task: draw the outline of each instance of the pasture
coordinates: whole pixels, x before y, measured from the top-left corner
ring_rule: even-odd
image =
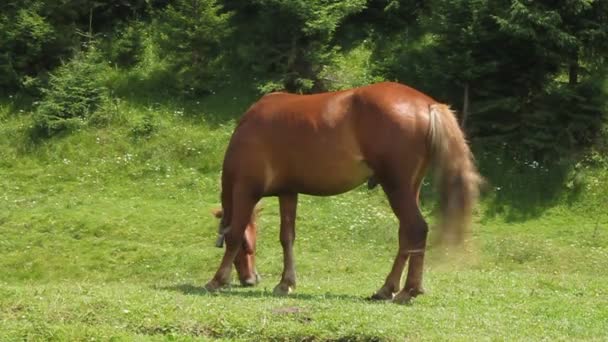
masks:
[[[234,125],[235,112],[240,114],[251,98],[214,97],[205,102],[155,104],[151,106],[119,103],[118,125],[82,129],[49,142],[30,141],[26,133],[31,118],[8,102],[0,107],[0,340],[322,340],[345,341],[433,340],[608,340],[608,256],[607,171],[603,168],[567,167],[563,170],[545,169],[533,163],[514,163],[495,151],[476,151],[482,174],[491,181],[475,214],[473,234],[466,254],[441,256],[437,250],[429,250],[424,282],[427,293],[406,306],[365,301],[383,282],[397,249],[397,223],[381,190],[358,189],[344,195],[327,198],[302,196],[299,203],[295,250],[298,286],[294,294],[286,298],[272,296],[272,288],[278,283],[282,268],[277,199],[267,197],[259,222],[257,267],[263,282],[255,288],[241,288],[235,278],[231,288],[217,293],[206,293],[202,287],[215,271],[223,251],[214,247],[217,223],[210,211],[219,205],[219,177],[223,152]],[[431,185],[424,184],[424,213],[432,224],[435,201]]]

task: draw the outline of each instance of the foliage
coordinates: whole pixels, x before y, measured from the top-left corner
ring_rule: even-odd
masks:
[[[608,107],[608,93],[603,87],[603,78],[591,77],[573,86],[566,86],[558,84],[546,89],[546,93],[539,94],[537,98],[531,103],[529,117],[522,125],[521,137],[526,145],[531,147],[536,151],[543,152],[547,156],[551,156],[553,151],[562,152],[572,151],[581,146],[589,146],[598,138],[602,124],[602,118]],[[555,145],[556,139],[561,144]],[[556,107],[557,102],[560,106]]]
[[[159,16],[160,24],[160,45],[177,76],[183,90],[193,93],[203,93],[211,91],[214,87],[223,77],[222,51],[225,47],[224,43],[231,30],[229,23],[231,13],[223,11],[222,6],[215,0],[177,0],[168,6]]]
[[[601,118],[606,112],[606,96],[602,81],[605,70],[598,69],[598,59],[607,52],[608,22],[607,8],[601,1],[584,1],[532,2],[513,1],[510,8],[504,14],[495,16],[501,32],[529,47],[527,51],[534,51],[534,67],[521,86],[529,92],[518,101],[526,103],[519,112],[521,131],[517,138],[536,151],[548,155],[552,152],[560,152],[576,146],[587,145],[593,140],[601,126]],[[589,78],[592,69],[597,74]],[[568,80],[567,84],[562,80],[565,76]],[[580,75],[585,76],[581,82]],[[561,142],[555,145],[556,140]]]
[[[151,13],[166,6],[166,0],[112,0],[108,1],[88,0],[66,0],[56,1],[34,0],[8,0],[0,3],[0,72],[3,76],[0,80],[0,93],[12,93],[25,89],[35,93],[46,81],[46,74],[63,64],[65,60],[70,58],[78,51],[92,41],[105,37],[113,37],[121,27],[126,27],[126,38],[133,42],[138,40],[129,31],[132,26],[126,22],[148,19]]]
[[[524,146],[537,154],[537,159],[548,158],[590,144],[599,131],[601,118],[606,116],[606,94],[601,81],[607,75],[600,56],[606,47],[604,41],[592,43],[594,39],[605,36],[608,23],[600,2],[575,1],[559,6],[545,2],[435,1],[431,5],[431,15],[422,15],[420,26],[413,30],[393,33],[387,43],[377,45],[376,57],[380,68],[389,78],[408,79],[410,83],[443,101],[454,104],[461,109],[467,105],[469,110],[466,126],[470,136],[485,137],[501,137],[510,143]]]
[[[539,161],[592,144],[608,111],[605,104],[608,95],[602,82],[608,71],[608,2],[583,0],[537,1],[473,1],[313,0],[265,0],[243,1],[211,0],[116,0],[103,2],[91,0],[64,0],[57,2],[36,0],[12,1],[0,4],[0,73],[0,89],[6,93],[25,92],[37,97],[43,88],[48,89],[48,75],[92,43],[104,59],[129,77],[116,77],[108,83],[114,97],[146,98],[151,102],[156,95],[198,98],[237,86],[245,86],[263,93],[282,90],[303,93],[342,89],[387,79],[409,84],[458,109],[469,137],[499,137],[507,142],[532,150]]]
[[[384,80],[381,76],[377,75],[377,71],[373,64],[371,42],[365,41],[361,44],[341,53],[337,53],[322,69],[319,73],[319,80],[327,90],[341,90],[375,83]]]
[[[50,77],[48,87],[42,89],[43,96],[37,107],[34,117],[34,135],[53,135],[64,130],[76,128],[87,122],[91,117],[109,98],[108,90],[102,83],[100,76],[104,74],[106,66],[100,62],[94,48],[86,53],[80,53],[69,62],[57,69]]]
[[[147,113],[141,117],[137,117],[132,120],[131,129],[131,135],[135,138],[147,138],[157,130],[158,123],[156,121],[154,116],[149,113]]]
[[[332,41],[338,29],[348,16],[361,11],[365,5],[364,0],[333,1],[317,0],[313,1],[303,0],[292,1],[278,0],[257,0],[250,3],[227,2],[225,6],[235,12],[234,23],[236,28],[235,32],[239,45],[235,52],[236,63],[249,65],[249,71],[261,78],[259,82],[260,88],[264,90],[285,90],[305,93],[322,89],[318,74],[337,52],[332,47]],[[281,29],[277,31],[277,23],[281,24]]]
[[[57,33],[54,27],[44,17],[42,11],[42,3],[37,1],[26,1],[21,2],[21,6],[5,4],[0,6],[0,50],[0,89],[9,90],[18,88],[27,77],[31,77],[47,70],[53,66],[53,59],[43,57],[48,54],[52,44],[57,38]]]
[[[119,29],[113,33],[114,36],[112,40],[104,41],[105,45],[109,45],[102,51],[107,51],[109,60],[116,65],[122,68],[129,68],[133,67],[142,60],[143,46],[145,39],[144,22],[136,21],[129,24],[123,28]]]

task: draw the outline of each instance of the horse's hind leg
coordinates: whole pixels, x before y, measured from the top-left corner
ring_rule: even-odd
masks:
[[[275,295],[287,295],[295,289],[296,283],[295,265],[293,251],[293,246],[295,239],[295,224],[297,204],[297,194],[292,194],[288,195],[283,195],[279,197],[280,211],[281,220],[280,227],[280,241],[283,249],[284,265],[282,276],[280,283],[275,287],[273,291]]]
[[[394,294],[398,292],[400,288],[400,282],[403,271],[407,260],[409,255],[406,250],[400,247],[394,261],[393,265],[390,272],[386,278],[384,285],[374,294],[369,299],[376,300],[389,300],[393,299]],[[402,245],[400,240],[400,246]],[[401,234],[400,235],[400,239],[401,241]]]
[[[400,230],[400,241],[401,235],[405,235],[405,247],[406,251],[409,255],[408,270],[405,285],[397,295],[393,299],[394,303],[403,304],[408,303],[411,299],[424,292],[422,285],[423,273],[424,257],[428,232],[428,226],[421,213],[418,205],[415,201],[409,208],[405,214],[408,216],[407,225],[403,231]],[[400,250],[402,248],[400,243]]]
[[[232,214],[232,218],[230,222],[230,229],[225,236],[226,247],[225,252],[219,267],[215,275],[204,287],[209,291],[213,291],[230,283],[230,277],[232,269],[232,265],[243,244],[245,230],[251,219],[253,211],[258,199],[252,196],[240,195],[233,197],[234,199]]]
[[[393,294],[399,291],[401,278],[406,262],[409,257],[409,263],[408,274],[405,287],[395,296],[393,300],[398,303],[404,303],[408,301],[419,294],[423,293],[422,284],[422,277],[424,254],[428,229],[428,227],[419,210],[417,198],[417,191],[393,191],[385,188],[390,203],[393,210],[398,218],[400,223],[399,230],[399,249],[391,271],[387,277],[385,283],[372,297],[372,299],[389,299],[393,298]]]

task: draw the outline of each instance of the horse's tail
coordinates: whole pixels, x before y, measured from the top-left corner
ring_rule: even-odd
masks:
[[[464,135],[456,119],[455,115],[448,106],[441,104],[432,104],[430,108],[430,117],[429,140],[431,148],[432,160],[438,184],[440,199],[440,226],[438,238],[440,243],[457,244],[462,243],[469,230],[471,220],[472,210],[478,199],[479,189],[482,179],[478,173],[471,152]]]

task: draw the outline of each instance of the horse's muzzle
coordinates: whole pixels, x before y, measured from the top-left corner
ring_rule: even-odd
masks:
[[[216,241],[215,246],[219,248],[223,248],[225,237],[225,235],[223,234],[218,234],[217,240]]]

